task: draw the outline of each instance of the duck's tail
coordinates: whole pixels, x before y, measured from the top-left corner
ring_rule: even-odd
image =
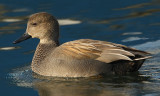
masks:
[[[152,56],[144,56],[146,57],[135,58],[134,61],[144,60],[145,59],[152,58]]]

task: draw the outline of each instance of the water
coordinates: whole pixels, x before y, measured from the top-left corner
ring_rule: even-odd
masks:
[[[1,96],[159,96],[160,94],[160,62],[160,32],[159,34],[160,26],[160,0],[136,0],[132,1],[126,0],[81,0],[77,1],[73,0],[29,0],[25,1],[13,0],[0,0],[0,62],[0,84]],[[28,16],[36,12],[41,12],[43,11],[48,12],[52,14],[57,17],[60,23],[61,35],[60,39],[61,43],[77,39],[86,38],[108,41],[134,47],[138,49],[144,50],[149,52],[153,54],[154,58],[147,60],[139,71],[139,72],[122,76],[108,76],[104,78],[76,78],[78,79],[62,78],[57,79],[55,78],[48,78],[47,80],[42,77],[40,79],[36,79],[35,75],[31,73],[30,66],[31,60],[38,42],[38,39],[31,39],[17,45],[13,45],[12,42],[25,32],[26,24]]]

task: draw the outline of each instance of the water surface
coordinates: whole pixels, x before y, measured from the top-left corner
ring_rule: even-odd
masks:
[[[37,96],[159,96],[160,94],[159,90],[160,90],[160,49],[160,18],[160,0],[136,0],[132,1],[126,0],[82,0],[77,1],[73,0],[30,0],[24,1],[12,0],[2,0],[0,4],[0,63],[0,88],[2,96]],[[146,61],[142,67],[138,72],[132,74],[128,74],[124,76],[107,76],[104,78],[79,78],[75,79],[63,78],[59,79],[53,78],[48,78],[47,80],[42,77],[39,79],[34,75],[30,69],[30,64],[36,47],[39,40],[35,39],[31,39],[17,45],[13,45],[12,42],[25,32],[26,24],[29,15],[37,12],[41,12],[43,11],[48,12],[54,15],[59,21],[61,30],[60,37],[60,42],[63,43],[69,41],[78,39],[87,38],[108,41],[122,44],[146,51],[152,53],[154,57]]]

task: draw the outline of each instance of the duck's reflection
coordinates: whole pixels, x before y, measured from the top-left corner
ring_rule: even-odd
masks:
[[[70,82],[69,81],[67,82],[56,82],[52,81],[46,82],[42,81],[44,82],[38,82],[34,83],[35,85],[33,86],[37,89],[40,96],[89,96],[87,95],[94,96],[98,96],[96,95],[101,94],[101,91],[96,89],[97,88],[94,88],[96,86],[92,86],[93,88],[90,88],[90,86],[86,84],[84,84],[77,82],[72,82],[74,81]]]
[[[87,83],[82,82],[82,83],[74,81],[70,82],[69,81],[67,82],[58,82],[50,81],[46,82],[48,81],[44,81],[42,82],[38,82],[34,83],[34,86],[35,88],[38,92],[40,96],[107,96],[105,95],[112,96],[124,96],[128,94],[123,93],[119,93],[113,90],[109,89],[110,90],[105,90],[105,87],[103,90],[102,86],[98,86],[95,84],[89,84],[89,82]]]
[[[148,77],[139,77],[136,72],[136,74],[133,74],[133,78],[132,76],[118,77],[120,76],[112,77],[114,76],[103,78],[81,78],[75,79],[67,78],[69,79],[63,78],[57,78],[51,79],[51,78],[46,80],[34,82],[33,85],[34,87],[38,92],[40,96],[129,96],[134,91],[136,95],[136,88],[129,88],[129,86],[131,86],[126,83],[136,82],[140,82],[144,80],[144,81],[148,79]]]

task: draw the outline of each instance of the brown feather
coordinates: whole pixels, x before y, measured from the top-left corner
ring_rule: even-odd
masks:
[[[92,59],[108,63],[120,60],[126,60],[131,61],[133,60],[129,57],[128,56],[134,57],[135,61],[137,57],[134,55],[138,55],[141,56],[137,58],[143,58],[143,56],[147,54],[147,52],[141,51],[133,48],[127,47],[123,45],[119,44],[115,44],[110,42],[101,41],[88,39],[79,39],[81,40],[77,40],[65,43],[60,46],[60,47],[64,49],[64,54],[75,57],[78,59]]]
[[[120,54],[110,53],[107,54],[101,54],[101,56],[100,57],[95,60],[97,60],[107,63],[109,63],[120,60],[123,60],[134,61],[132,60],[128,57],[124,55]]]

